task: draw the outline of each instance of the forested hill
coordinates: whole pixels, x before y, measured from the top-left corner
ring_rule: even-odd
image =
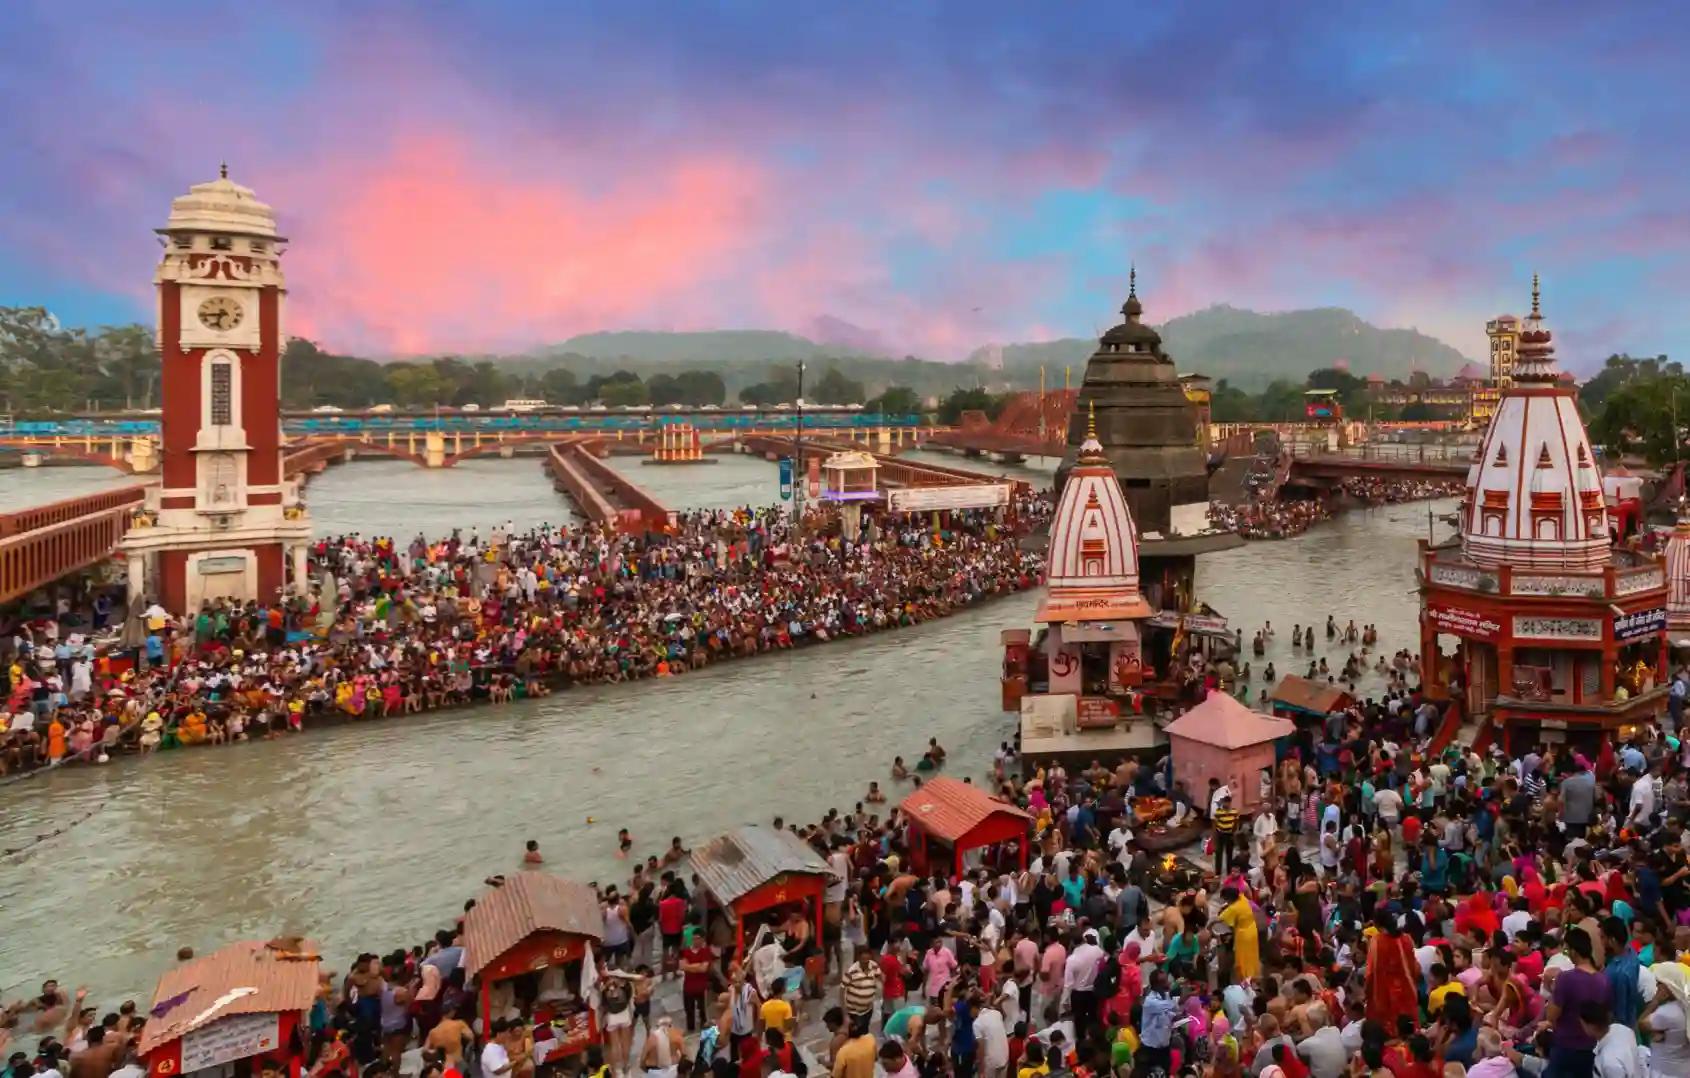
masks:
[[[1175,319],[1159,327],[1165,347],[1181,371],[1195,371],[1248,388],[1257,388],[1277,378],[1300,382],[1312,371],[1344,364],[1357,376],[1379,373],[1389,379],[1404,379],[1416,369],[1440,378],[1452,375],[1467,361],[1461,352],[1443,342],[1411,329],[1381,329],[1343,308],[1323,308],[1266,314],[1219,304]],[[1053,341],[1002,346],[1004,373],[1018,382],[1026,382],[1029,370],[1044,364],[1050,384],[1060,384],[1062,366],[1074,366],[1074,378],[1096,346],[1095,338],[1067,338]],[[989,351],[983,348],[971,355],[970,362],[984,363]]]

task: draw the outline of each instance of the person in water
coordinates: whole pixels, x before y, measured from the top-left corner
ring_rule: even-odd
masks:
[[[525,842],[525,851],[522,859],[524,864],[535,865],[543,863],[543,857],[540,852],[537,840],[530,839]]]
[[[893,779],[899,781],[909,778],[909,772],[901,756],[897,756],[894,760],[891,771]]]

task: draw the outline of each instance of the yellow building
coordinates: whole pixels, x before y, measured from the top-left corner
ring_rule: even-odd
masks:
[[[1515,360],[1521,329],[1521,319],[1511,314],[1504,314],[1487,321],[1486,331],[1490,344],[1490,377],[1487,385],[1475,389],[1472,404],[1472,417],[1477,425],[1486,425],[1495,412],[1502,393],[1512,385]]]

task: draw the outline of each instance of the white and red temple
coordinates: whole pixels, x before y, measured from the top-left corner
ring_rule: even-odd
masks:
[[[1513,749],[1540,740],[1588,744],[1651,716],[1663,706],[1667,679],[1667,592],[1665,567],[1660,559],[1615,545],[1609,500],[1573,392],[1556,369],[1551,332],[1544,326],[1535,276],[1531,311],[1520,334],[1512,382],[1502,395],[1469,474],[1459,518],[1459,540],[1437,545],[1421,542],[1423,683],[1433,698],[1450,698],[1478,724],[1481,744],[1499,736]],[[1439,651],[1444,640],[1455,642],[1452,656]]]
[[[1116,729],[1123,715],[1132,715],[1137,688],[1143,679],[1141,627],[1154,613],[1140,590],[1137,532],[1119,482],[1093,431],[1083,442],[1059,500],[1049,532],[1047,583],[1034,620],[1040,627],[1036,638],[1023,629],[1005,633],[1005,706],[1022,711],[1024,748],[1038,739],[1037,730],[1047,725],[1058,739],[1082,730]],[[1135,735],[1142,743],[1122,748],[1149,747],[1157,735],[1147,719]]]
[[[286,284],[279,260],[286,241],[277,231],[274,212],[248,189],[229,180],[225,168],[218,179],[197,185],[173,201],[167,224],[158,230],[164,252],[156,272],[157,342],[161,359],[162,446],[161,477],[123,541],[132,596],[152,595],[169,610],[185,614],[214,599],[272,601],[285,592],[290,562],[295,590],[305,590],[311,525],[282,469],[280,376]]]

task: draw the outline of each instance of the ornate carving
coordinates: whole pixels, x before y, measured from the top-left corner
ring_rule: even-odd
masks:
[[[1515,638],[1550,639],[1559,639],[1585,641],[1601,641],[1603,632],[1603,622],[1599,619],[1535,616],[1516,616],[1513,620],[1513,629]]]
[[[1604,593],[1604,582],[1602,576],[1561,574],[1551,575],[1527,574],[1516,572],[1511,581],[1511,593],[1519,595],[1550,596],[1559,595],[1576,595],[1590,597],[1601,597]]]

